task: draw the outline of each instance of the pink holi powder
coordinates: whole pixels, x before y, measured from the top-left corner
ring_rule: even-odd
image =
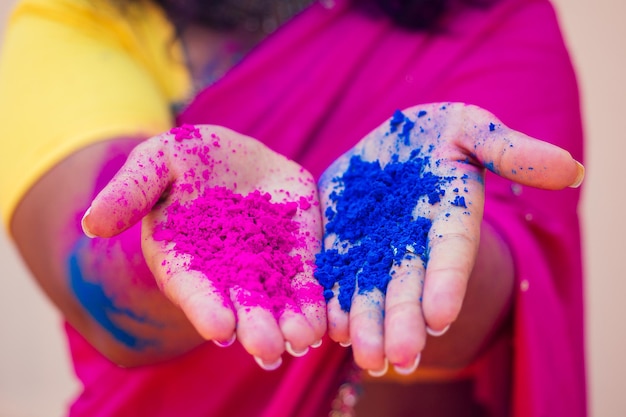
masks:
[[[180,142],[185,139],[201,138],[202,136],[198,128],[193,125],[185,124],[178,127],[171,128],[170,133],[175,135],[175,141]]]
[[[299,205],[302,210],[307,210],[311,207],[311,203],[303,196],[301,196],[299,200]]]
[[[256,191],[244,196],[223,187],[207,188],[199,197],[185,204],[174,202],[167,210],[167,220],[157,226],[154,235],[155,240],[173,242],[177,253],[191,254],[192,258],[188,265],[189,270],[203,271],[226,300],[230,299],[229,289],[237,286],[242,290],[238,293],[237,302],[244,306],[260,306],[272,312],[277,319],[286,309],[293,308],[303,302],[319,303],[322,298],[318,285],[301,286],[294,292],[293,278],[304,270],[303,259],[293,251],[306,247],[306,238],[299,233],[300,224],[292,219],[299,208],[306,211],[311,204],[302,197],[299,202],[272,203],[270,194]]]

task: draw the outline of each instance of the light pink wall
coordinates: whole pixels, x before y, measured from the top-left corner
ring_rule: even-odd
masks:
[[[554,0],[578,70],[583,94],[587,133],[587,175],[582,212],[584,220],[587,277],[587,324],[588,368],[592,417],[626,416],[626,398],[623,379],[626,369],[626,339],[624,318],[626,311],[626,271],[624,267],[626,243],[626,218],[624,208],[626,204],[626,187],[623,182],[625,165],[622,159],[626,154],[626,138],[622,125],[626,120],[626,25],[624,19],[626,15],[626,3],[622,0]]]
[[[30,277],[9,242],[2,227],[0,227],[0,282],[2,286],[0,292],[0,417],[63,417],[71,396],[79,389],[71,370],[70,363],[62,333],[62,323],[59,316]],[[4,32],[6,13],[15,0],[0,0],[0,30]]]
[[[591,411],[591,417],[626,416],[626,397],[623,393],[623,377],[626,373],[626,338],[623,334],[626,327],[622,319],[626,314],[626,274],[620,261],[626,259],[622,251],[626,250],[626,216],[622,215],[626,206],[626,187],[621,180],[624,165],[621,159],[626,155],[626,139],[619,127],[626,119],[626,22],[626,3],[621,0],[554,0],[580,77],[583,95],[587,136],[587,175],[582,212],[584,224],[587,276],[588,359]],[[58,315],[31,280],[8,242],[4,233],[0,232],[0,279],[3,284],[0,294],[0,417],[60,417],[77,386],[70,369]],[[13,0],[0,0],[0,17],[2,21]]]

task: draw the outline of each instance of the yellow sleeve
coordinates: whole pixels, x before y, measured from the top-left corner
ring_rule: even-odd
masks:
[[[0,63],[0,208],[6,226],[15,208],[27,190],[48,170],[63,159],[79,149],[100,140],[116,137],[143,135],[152,136],[169,129],[172,124],[172,105],[184,100],[190,89],[190,82],[180,46],[175,40],[172,28],[159,9],[147,2],[133,3],[120,9],[105,0],[24,0],[17,5],[7,23]]]

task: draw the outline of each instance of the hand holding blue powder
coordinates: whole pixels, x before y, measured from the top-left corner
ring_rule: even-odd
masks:
[[[383,374],[389,361],[401,373],[410,373],[415,369],[425,344],[427,331],[432,334],[442,333],[458,317],[479,245],[484,202],[484,170],[488,169],[504,177],[523,184],[549,189],[557,189],[580,184],[583,168],[564,150],[507,128],[495,116],[480,108],[459,103],[437,103],[399,111],[335,162],[320,179],[319,186],[325,223],[324,249],[317,257],[316,277],[324,288],[328,305],[330,337],[345,345],[352,343],[356,363],[374,375]]]

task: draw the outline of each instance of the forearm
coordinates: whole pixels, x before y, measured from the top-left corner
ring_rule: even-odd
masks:
[[[182,352],[198,344],[200,340],[179,311],[160,293],[143,264],[137,231],[110,240],[85,238],[80,228],[80,218],[98,189],[115,173],[116,166],[140,140],[134,139],[119,139],[94,145],[76,153],[53,168],[36,184],[31,188],[15,211],[11,227],[19,251],[40,286],[67,319],[96,349],[115,362],[127,366],[162,360]],[[168,342],[166,335],[177,328],[185,341],[183,345],[174,346]],[[121,269],[127,264],[138,270],[125,275]],[[131,304],[137,300],[142,300],[138,308]],[[99,270],[93,265],[102,265]]]
[[[513,260],[508,246],[493,227],[483,222],[481,229],[480,245],[474,267],[468,283],[467,291],[460,314],[445,334],[439,337],[429,337],[420,363],[422,367],[433,367],[455,369],[460,369],[470,364],[493,339],[509,316],[513,299],[514,269]]]

